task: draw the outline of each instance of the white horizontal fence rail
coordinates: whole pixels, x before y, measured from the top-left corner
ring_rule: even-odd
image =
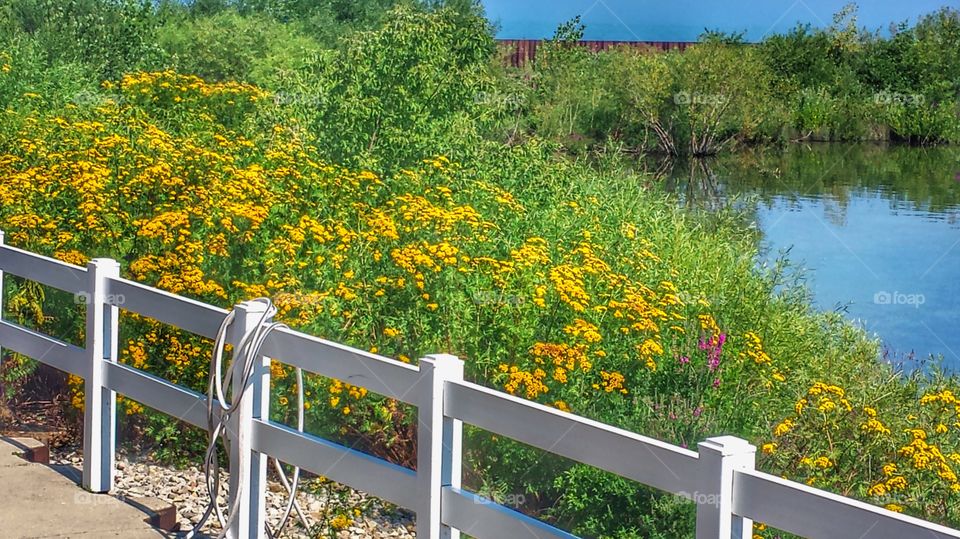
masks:
[[[0,321],[0,342],[4,348],[41,361],[63,371],[83,377],[89,376],[87,366],[84,362],[86,353],[84,349],[58,340],[43,334],[7,321]]]
[[[0,256],[4,272],[36,282],[73,294],[79,294],[86,291],[87,284],[86,269],[47,257],[19,249],[0,242]]]
[[[418,405],[416,389],[421,382],[420,369],[412,365],[284,328],[278,328],[267,337],[262,349],[264,354],[280,362],[301,368],[306,371],[337,379],[368,390],[410,404]]]
[[[733,503],[734,511],[778,529],[789,530],[812,539],[844,537],[879,539],[899,539],[913,537],[924,539],[940,539],[960,537],[960,533],[956,530],[808,486],[758,471],[734,472],[734,490]]]
[[[448,382],[444,397],[446,414],[483,429],[527,444],[675,494],[697,490],[697,453],[633,433],[468,382]]]
[[[284,328],[271,332],[261,348],[264,356],[247,390],[253,393],[248,409],[232,418],[232,431],[246,433],[244,440],[230,438],[232,472],[249,477],[247,490],[230,494],[243,502],[231,537],[264,537],[265,458],[271,456],[416,512],[419,538],[457,539],[461,531],[476,538],[575,538],[571,534],[461,488],[462,428],[464,423],[692,500],[697,504],[697,539],[751,538],[753,520],[805,537],[901,538],[906,537],[960,538],[958,531],[754,470],[755,448],[742,439],[724,436],[700,442],[697,452],[525,400],[463,380],[463,362],[450,355],[427,356],[416,366]],[[4,274],[11,274],[74,294],[86,304],[86,343],[82,348],[0,318],[0,351],[6,348],[85,379],[84,487],[102,493],[113,489],[116,412],[116,392],[197,427],[207,428],[207,396],[117,362],[118,310],[123,309],[213,339],[229,311],[120,278],[117,263],[99,258],[82,268],[5,245],[0,230],[0,312],[2,316]],[[417,407],[418,413],[418,468],[414,470],[269,420],[269,359],[340,380]],[[234,343],[258,316],[247,303],[236,306],[240,321],[227,336]]]
[[[298,433],[295,429],[271,422],[254,421],[254,447],[284,462],[374,495],[402,507],[413,509],[416,501],[416,471],[409,469],[331,441],[308,434]]]
[[[105,301],[109,304],[121,307],[126,310],[213,340],[227,314],[226,310],[176,295],[115,276],[108,279]]]

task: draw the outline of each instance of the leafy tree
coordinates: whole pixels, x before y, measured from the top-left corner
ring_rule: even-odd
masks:
[[[3,31],[0,35],[9,39],[18,36],[32,40],[47,56],[47,66],[58,63],[81,62],[91,66],[99,78],[114,78],[127,71],[149,65],[156,60],[155,32],[159,22],[154,4],[149,0],[0,0],[0,27]]]
[[[596,118],[607,90],[603,74],[605,66],[602,57],[576,44],[583,38],[585,28],[579,16],[560,25],[551,39],[543,44],[534,61],[531,84],[531,121],[528,127],[541,136],[562,140],[570,147],[574,140],[588,134],[601,137],[608,133],[611,127],[608,123],[598,123]]]
[[[620,100],[626,104],[624,115],[628,122],[648,127],[654,135],[660,150],[670,155],[675,155],[679,152],[674,135],[674,118],[671,113],[671,101],[673,97],[675,85],[675,73],[672,69],[670,59],[667,55],[646,51],[624,50],[620,54],[619,61],[612,63],[616,68],[616,78],[620,83]]]
[[[480,77],[493,50],[493,41],[487,20],[477,16],[467,17],[449,8],[426,12],[403,6],[391,10],[383,27],[377,30],[359,32],[345,39],[333,58],[314,66],[315,71],[307,76],[304,91],[316,95],[320,106],[304,110],[323,150],[333,159],[343,162],[363,162],[379,168],[391,168],[438,152],[437,144],[458,117],[469,112],[477,100]]]
[[[239,80],[268,85],[277,77],[306,65],[320,50],[320,44],[300,30],[298,26],[283,23],[270,19],[240,15],[237,11],[229,10],[208,16],[179,21],[165,25],[158,33],[158,44],[165,54],[168,62],[182,72],[194,74],[210,80]]]
[[[685,142],[691,155],[704,155],[715,154],[736,136],[751,136],[770,109],[769,73],[757,58],[754,50],[748,47],[714,42],[706,42],[690,49],[676,57],[675,76],[679,84],[673,100],[677,128],[676,137]]]

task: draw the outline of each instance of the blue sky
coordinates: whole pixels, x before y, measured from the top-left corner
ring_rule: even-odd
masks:
[[[766,33],[787,31],[799,21],[819,26],[829,26],[833,16],[849,0],[541,0],[482,0],[489,18],[500,25],[499,38],[549,38],[559,24],[580,14],[587,27],[585,39],[692,41],[706,28],[728,31],[746,31],[748,41],[760,40]],[[946,6],[960,8],[960,0],[860,0],[859,25],[874,29],[886,29],[891,22],[907,20],[915,22],[918,16]]]

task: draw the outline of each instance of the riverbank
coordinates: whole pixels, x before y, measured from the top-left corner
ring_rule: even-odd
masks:
[[[960,344],[952,330],[960,298],[954,292],[952,270],[960,261],[955,242],[960,213],[960,151],[947,147],[921,148],[899,145],[869,144],[795,144],[783,149],[754,149],[709,159],[675,163],[663,173],[664,186],[688,206],[708,208],[730,203],[747,204],[754,208],[754,220],[764,236],[760,263],[772,264],[786,252],[799,276],[810,287],[813,302],[820,310],[840,309],[851,321],[861,324],[884,342],[883,359],[909,371],[937,367],[954,371],[960,366]]]

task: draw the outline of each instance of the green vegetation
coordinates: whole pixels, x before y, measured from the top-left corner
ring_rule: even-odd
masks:
[[[923,144],[960,141],[960,87],[956,75],[960,70],[960,12],[946,8],[923,18],[916,26],[898,25],[889,39],[857,27],[855,8],[849,7],[837,15],[833,26],[822,30],[802,25],[783,35],[772,35],[759,44],[743,44],[740,37],[707,32],[700,45],[684,52],[652,53],[627,47],[593,54],[567,45],[582,34],[575,21],[561,30],[527,70],[509,73],[515,80],[505,91],[514,93],[515,114],[505,116],[502,128],[530,132],[568,143],[573,149],[610,140],[638,150],[693,155],[714,154],[737,143],[782,142],[799,139],[845,141],[892,140]]]
[[[825,32],[802,28],[751,47],[717,34],[682,55],[625,49],[596,54],[571,46],[581,31],[576,21],[564,26],[534,65],[523,71],[502,66],[488,23],[471,3],[303,2],[195,2],[0,0],[0,224],[10,243],[78,264],[95,255],[121,259],[126,276],[221,306],[262,294],[276,298],[284,321],[308,332],[406,360],[442,350],[465,358],[469,378],[514,394],[689,447],[706,437],[731,432],[763,447],[762,469],[943,522],[958,524],[960,438],[950,378],[896,374],[877,361],[877,345],[836,313],[817,313],[785,262],[758,269],[756,233],[744,213],[728,207],[709,213],[682,209],[647,177],[626,172],[620,149],[706,155],[746,143],[778,143],[799,135],[857,139],[882,126],[915,143],[956,140],[958,55],[943,51],[958,40],[956,12],[943,11],[887,40],[861,32],[847,13]],[[467,475],[469,485],[491,495],[524,496],[521,509],[595,537],[678,537],[692,534],[691,504],[480,432],[469,432]],[[340,381],[309,379],[310,429],[408,465],[414,454],[414,411]],[[125,319],[121,361],[186,385],[203,388],[210,344],[145,319]],[[9,315],[56,335],[79,335],[71,300],[9,279]],[[170,459],[191,455],[201,437],[178,428],[168,419],[124,399],[125,429]],[[275,418],[290,420],[290,370],[275,364]],[[1,372],[6,388],[24,378],[29,362],[9,356]],[[881,92],[923,94],[925,103],[874,99]],[[70,390],[74,407],[83,402],[75,379]]]

